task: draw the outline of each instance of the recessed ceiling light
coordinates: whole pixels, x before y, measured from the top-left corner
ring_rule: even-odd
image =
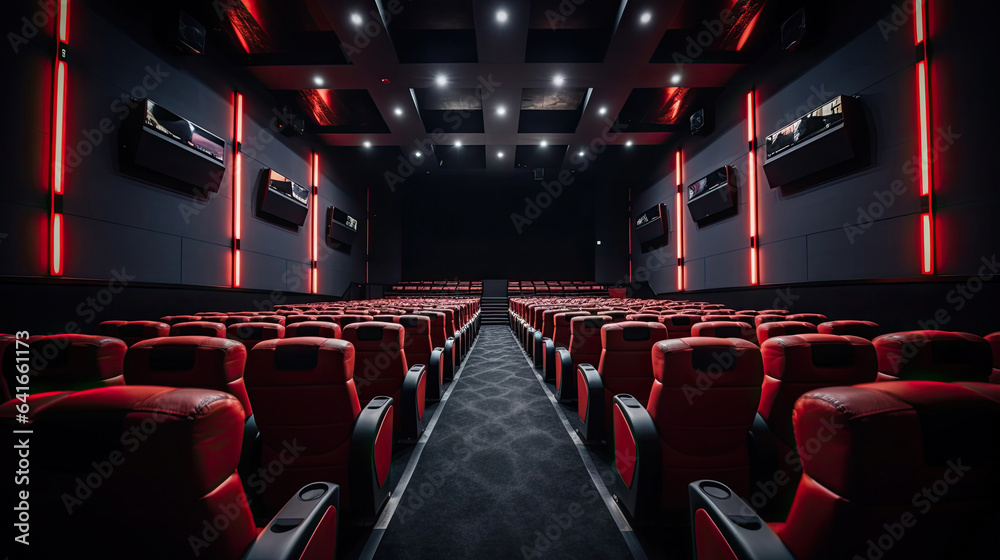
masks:
[[[597,245],[601,245],[602,241],[601,243],[601,240],[597,240]]]
[[[561,86],[564,84],[565,80],[563,76],[561,75],[555,75],[553,79],[553,84],[556,86]]]
[[[455,147],[462,147],[462,143],[459,139],[459,141],[456,141],[454,144]]]
[[[633,141],[631,140],[627,140],[625,144],[626,147],[630,147],[633,145]]]
[[[361,15],[355,12],[351,14],[350,19],[351,17],[351,22],[355,25],[361,25],[362,21],[363,21]]]
[[[314,78],[314,82],[317,86],[321,86],[325,83],[323,78],[319,76],[315,76]]]
[[[547,147],[548,145],[547,141],[546,140],[542,140],[540,143],[540,146],[543,147]]]
[[[607,108],[603,106],[598,109],[598,113],[601,115],[605,115],[607,111]]]
[[[369,141],[364,141],[363,143],[363,147],[367,148],[371,148],[372,147],[372,143]]]
[[[496,12],[496,17],[497,21],[501,23],[505,23],[508,19],[508,13],[504,10],[501,9]]]
[[[501,151],[497,153],[497,157],[501,159],[504,157],[504,153]]]
[[[440,87],[446,86],[448,82],[447,76],[443,74],[438,74],[435,79],[435,83]]]
[[[394,109],[394,111],[395,115],[400,116],[403,114],[403,110],[399,107],[398,107]]]
[[[416,151],[414,154],[416,158],[420,159],[423,155],[421,151]]]
[[[582,150],[578,152],[578,155],[581,157],[585,156],[585,152]]]
[[[676,84],[680,83],[681,79],[681,76],[678,72],[671,77],[671,82],[672,84]]]
[[[647,24],[651,21],[652,15],[651,13],[647,11],[642,14],[640,20],[641,24]]]
[[[505,107],[501,106],[499,107],[498,107],[496,111],[498,115],[502,116],[506,114],[506,110]]]

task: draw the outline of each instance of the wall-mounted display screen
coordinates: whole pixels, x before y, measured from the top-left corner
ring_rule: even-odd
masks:
[[[730,167],[725,165],[691,184],[687,187],[688,203],[688,208],[693,220],[700,221],[710,217],[733,209],[736,203],[735,194],[735,186]]]
[[[271,169],[266,169],[263,174],[264,180],[263,199],[260,206],[262,212],[297,225],[303,225],[308,214],[310,193],[310,189],[293,181]]]
[[[658,204],[640,215],[635,221],[634,228],[639,241],[641,250],[645,252],[664,246],[668,243],[668,230],[666,210],[664,204]]]
[[[175,114],[152,101],[147,99],[144,125],[150,129],[177,142],[192,148],[205,155],[213,158],[220,162],[224,162],[224,155],[226,144],[224,140],[199,126]]]
[[[844,118],[842,96],[838,96],[779,130],[767,136],[765,144],[767,158],[771,158],[788,150],[843,122]]]

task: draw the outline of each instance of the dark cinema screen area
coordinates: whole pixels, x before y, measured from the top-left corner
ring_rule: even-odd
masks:
[[[545,181],[534,181],[530,169],[503,173],[480,171],[445,171],[413,179],[397,188],[403,189],[402,236],[402,276],[404,280],[453,279],[465,280],[490,278],[518,280],[595,280],[595,215],[593,186],[588,182],[569,174],[570,180],[561,185],[555,170],[548,170]]]

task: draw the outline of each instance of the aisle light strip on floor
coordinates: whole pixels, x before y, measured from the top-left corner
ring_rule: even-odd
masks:
[[[574,444],[599,494],[621,533],[632,555],[635,560],[647,560],[646,554],[632,528],[605,485],[592,460],[583,442],[565,415],[559,403],[544,380],[534,366],[532,362],[518,342],[514,332],[510,331],[511,336],[517,345],[542,388],[556,412],[558,417]]]
[[[359,556],[359,560],[372,560],[377,552],[379,545],[409,483],[428,440],[435,427],[448,400],[457,385],[463,371],[471,356],[482,333],[481,329],[469,350],[465,360],[455,373],[450,385],[441,398],[434,413],[416,444],[404,471],[381,514],[375,524],[364,549]]]

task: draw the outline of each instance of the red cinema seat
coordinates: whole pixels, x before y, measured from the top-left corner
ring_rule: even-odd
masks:
[[[870,321],[848,320],[841,320],[839,321],[830,321],[819,324],[817,328],[819,333],[829,334],[859,336],[868,340],[874,340],[879,334],[879,324]]]
[[[121,339],[97,335],[68,334],[29,337],[26,348],[11,340],[5,348],[2,357],[3,377],[11,396],[22,394],[35,394],[53,391],[76,391],[107,386],[124,385],[123,364],[127,347]],[[28,350],[25,361],[18,360],[18,351]],[[27,364],[27,372],[18,371]],[[22,378],[26,372],[29,378]]]
[[[653,381],[651,351],[656,343],[667,338],[667,328],[661,324],[645,322],[629,322],[605,324],[601,330],[602,351],[599,365],[596,369],[587,364],[581,364],[577,369],[578,414],[584,425],[581,433],[586,441],[601,441],[612,426],[611,412],[614,396],[623,393],[631,394],[645,406]]]
[[[198,388],[228,392],[239,400],[248,419],[253,413],[243,379],[247,351],[243,344],[223,338],[203,336],[173,336],[142,341],[128,349],[124,363],[124,379],[127,385],[156,385],[170,387]]]
[[[756,332],[757,341],[762,344],[770,338],[778,336],[802,334],[813,333],[817,333],[817,327],[811,323],[800,321],[778,321],[763,323],[757,327]]]
[[[758,445],[760,455],[757,462],[759,483],[755,488],[772,488],[772,492],[759,492],[750,498],[755,508],[762,514],[784,518],[801,471],[794,440],[792,414],[796,400],[805,393],[827,387],[844,386],[874,382],[877,378],[877,357],[874,347],[868,340],[853,336],[821,334],[802,334],[770,338],[761,345],[764,368],[764,378],[758,411],[760,421],[754,425],[754,438]]]
[[[443,312],[435,311],[417,311],[412,314],[426,316],[431,319],[430,331],[433,348],[443,348],[443,361],[442,365],[444,372],[444,380],[449,381],[453,379],[456,363],[456,359],[454,345],[455,342],[453,337],[447,333],[446,322],[446,316]]]
[[[343,330],[343,339],[355,346],[355,363],[354,378],[361,405],[366,406],[373,399],[380,396],[391,397],[399,410],[394,422],[394,430],[402,439],[417,439],[424,429],[423,419],[426,401],[427,365],[420,364],[409,367],[404,352],[404,327],[400,324],[376,322],[372,321],[348,324]]]
[[[409,366],[422,364],[427,366],[427,376],[426,399],[432,401],[440,401],[444,383],[443,348],[433,346],[431,335],[431,317],[420,315],[400,315],[394,316],[394,322],[402,326],[404,330],[404,353]]]
[[[992,349],[993,363],[993,370],[990,379],[991,383],[1000,383],[1000,332],[996,332],[985,336],[984,339],[990,343]]]
[[[878,355],[879,379],[884,381],[901,380],[930,380],[947,382],[964,381],[988,381],[992,368],[992,356],[989,342],[978,336],[966,333],[924,330],[893,333],[876,337],[873,342]]]
[[[558,307],[543,310],[541,314],[541,328],[534,333],[535,349],[532,356],[535,367],[541,367],[546,380],[554,378],[555,368],[555,345],[552,339],[555,327],[555,315],[568,311],[568,309]]]
[[[160,321],[172,325],[177,323],[188,322],[202,321],[204,316],[194,315],[177,315],[175,316],[165,316],[160,318]]]
[[[613,414],[616,476],[615,493],[634,519],[647,519],[662,510],[686,510],[688,484],[708,475],[725,482],[745,497],[750,489],[750,461],[748,439],[760,399],[763,373],[760,351],[753,343],[737,338],[690,337],[659,342],[652,350],[653,371],[655,375],[647,405],[629,393],[615,396]]]
[[[577,396],[577,385],[575,377],[576,370],[581,364],[599,365],[602,351],[601,334],[603,325],[611,323],[611,318],[603,315],[584,315],[570,318],[570,340],[568,348],[562,349],[557,349],[556,368],[556,398],[563,402],[569,401]]]
[[[304,322],[315,321],[315,315],[296,314],[294,315],[285,315],[285,326],[288,327],[295,323]]]
[[[884,560],[994,558],[998,549],[996,525],[1000,495],[1000,440],[994,434],[1000,423],[1000,386],[968,382],[898,381],[819,389],[799,397],[793,412],[794,433],[802,470],[789,515],[783,522],[766,523],[726,484],[710,479],[696,481],[688,487],[696,557],[783,560],[829,560],[861,557]]]
[[[758,327],[764,323],[786,321],[786,315],[766,314],[759,314],[754,317],[754,326]]]
[[[202,336],[224,338],[226,337],[226,325],[220,322],[200,321],[194,321],[190,322],[176,323],[170,326],[169,336],[173,337],[182,336]]]
[[[792,314],[786,315],[785,320],[788,321],[802,321],[811,323],[817,325],[828,321],[827,316],[821,314],[809,313],[802,313],[798,314]]]
[[[170,325],[157,321],[106,321],[99,324],[99,333],[104,336],[114,337],[120,339],[130,346],[142,340],[161,337],[169,335]]]
[[[756,343],[756,334],[753,328],[750,324],[744,322],[728,321],[712,321],[710,322],[700,322],[692,326],[692,336],[696,337],[739,338],[751,342]]]
[[[245,322],[227,326],[227,338],[231,340],[236,340],[243,343],[249,352],[257,343],[265,340],[278,339],[284,338],[284,334],[285,328],[279,324],[267,323]]]
[[[342,338],[342,330],[339,324],[323,321],[296,322],[285,328],[284,338],[309,337],[314,337],[333,338],[337,339]]]
[[[281,460],[291,441],[301,453],[263,491],[263,504],[269,512],[278,507],[301,486],[314,479],[326,480],[340,486],[346,516],[349,511],[354,521],[373,520],[387,501],[392,448],[393,400],[385,396],[375,397],[363,408],[359,400],[354,379],[355,347],[344,340],[310,337],[262,341],[249,354],[246,376],[247,391],[255,404],[255,418],[261,437],[261,465]]]
[[[262,322],[279,324],[282,326],[286,326],[286,321],[285,316],[279,315],[258,315],[253,318],[253,322]]]
[[[38,394],[29,398],[31,424],[30,514],[44,521],[30,524],[30,558],[86,558],[170,560],[183,559],[216,560],[299,560],[303,558],[333,557],[336,549],[339,490],[334,484],[314,479],[276,508],[274,518],[259,528],[255,524],[238,470],[245,415],[239,400],[226,393],[201,389],[142,386],[115,386],[85,391]],[[26,427],[16,422],[18,400],[0,407],[3,446],[16,447],[18,435],[11,432]],[[2,487],[13,505],[14,477]]]
[[[668,337],[672,339],[677,338],[683,338],[691,336],[692,326],[701,321],[701,316],[689,314],[675,314],[671,315],[660,316],[659,322],[667,328],[668,332]]]

